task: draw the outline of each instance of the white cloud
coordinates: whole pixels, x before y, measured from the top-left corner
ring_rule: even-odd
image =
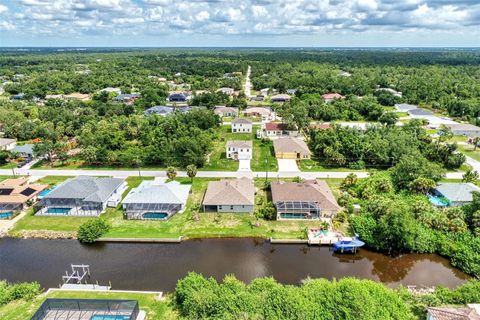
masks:
[[[202,37],[209,34],[215,35],[230,34],[313,35],[326,33],[381,32],[402,32],[410,30],[447,30],[479,35],[480,15],[480,2],[471,0],[294,0],[94,0],[17,0],[15,10],[0,5],[4,31],[7,24],[16,27],[16,33],[35,34],[61,31],[65,35],[94,35],[100,37],[112,34],[154,34],[160,31],[166,34],[184,33],[197,34]]]

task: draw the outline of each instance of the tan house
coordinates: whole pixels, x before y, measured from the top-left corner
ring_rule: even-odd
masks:
[[[260,118],[264,121],[274,121],[276,118],[276,113],[269,107],[248,107],[244,112],[245,115],[251,117],[256,117]]]
[[[322,97],[325,102],[330,102],[334,100],[341,100],[345,98],[344,96],[338,93],[325,93],[327,94],[323,94]]]
[[[299,183],[279,181],[275,181],[271,183],[272,201],[277,211],[277,220],[302,219],[331,219],[336,213],[340,211],[340,207],[333,195],[327,183],[322,180],[311,180]]]
[[[78,93],[73,93],[66,95],[65,95],[62,97],[66,100],[73,100],[84,101],[91,100],[91,98],[89,94],[84,94],[80,93],[76,92]]]
[[[3,213],[17,211],[23,209],[28,200],[36,200],[39,194],[44,190],[48,188],[48,185],[30,184],[26,178],[20,178],[16,179],[8,179],[0,182],[0,214]]]
[[[285,138],[280,138],[273,141],[275,155],[277,159],[294,159],[299,160],[306,159],[310,159],[311,153],[305,141],[299,138],[293,138],[287,137]]]
[[[244,213],[248,213],[253,212],[255,189],[252,179],[242,178],[240,179],[228,179],[217,181],[213,181],[209,182],[208,187],[203,200],[203,208],[204,212],[221,212]]]
[[[277,103],[282,103],[290,101],[291,97],[290,95],[286,94],[279,94],[271,97],[271,101]]]
[[[216,106],[213,112],[221,117],[237,117],[239,113],[239,109],[237,108],[221,106]]]
[[[16,139],[4,138],[0,138],[0,150],[11,150],[15,148],[16,146]]]

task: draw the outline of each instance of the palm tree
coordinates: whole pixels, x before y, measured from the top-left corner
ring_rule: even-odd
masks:
[[[474,145],[474,150],[475,152],[479,143],[480,145],[480,137],[474,137],[472,141]]]
[[[470,169],[465,172],[465,173],[462,177],[462,182],[467,182],[465,183],[473,182],[479,179],[479,173],[476,171],[472,171],[474,170]]]

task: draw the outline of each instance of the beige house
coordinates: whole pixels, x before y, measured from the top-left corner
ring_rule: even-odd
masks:
[[[303,139],[297,138],[285,137],[287,138],[280,138],[273,141],[275,155],[277,159],[294,159],[299,160],[306,159],[310,159],[311,153],[307,145]]]
[[[286,94],[279,94],[271,97],[271,101],[277,103],[282,103],[290,101],[291,97],[290,95]]]
[[[73,100],[84,101],[91,100],[91,96],[88,94],[77,93],[79,92],[75,93],[73,93],[66,95],[65,95],[62,97],[66,100]]]
[[[0,138],[0,150],[11,150],[15,148],[16,146],[16,139],[4,138]]]
[[[288,127],[288,125],[284,123],[269,122],[267,123],[262,124],[262,129],[257,131],[257,138],[268,138],[291,137],[297,137],[299,133],[298,130],[293,129]]]
[[[36,184],[30,184],[27,178],[19,178],[17,179],[6,179],[0,183],[0,213],[11,212],[15,211],[22,210],[27,202],[27,201],[32,200],[36,200],[40,193],[44,190],[48,188],[48,185]]]
[[[242,118],[235,118],[231,123],[231,132],[234,133],[251,133],[252,131],[252,121]]]
[[[216,106],[213,112],[221,117],[237,117],[239,113],[239,109],[237,108],[221,106]]]
[[[340,209],[327,183],[322,180],[311,180],[300,183],[277,181],[271,182],[272,201],[277,211],[277,220],[302,219],[331,219]]]
[[[242,178],[240,179],[228,179],[209,182],[208,187],[203,200],[203,208],[204,212],[221,212],[244,213],[248,213],[253,212],[255,189],[252,179]]]
[[[252,158],[253,149],[253,145],[252,141],[234,140],[232,141],[228,141],[226,147],[226,155],[227,159],[242,160],[251,160]]]

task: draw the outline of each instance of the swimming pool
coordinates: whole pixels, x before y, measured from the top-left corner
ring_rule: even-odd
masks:
[[[143,218],[146,219],[163,220],[169,217],[167,213],[159,212],[147,212],[143,214]]]
[[[69,211],[72,209],[70,208],[49,208],[46,210],[46,214],[55,215],[68,215]]]
[[[445,207],[449,205],[449,201],[443,197],[436,196],[430,195],[429,195],[429,202],[435,206],[440,207]]]
[[[12,217],[13,216],[13,212],[11,211],[7,212],[1,212],[0,215],[0,219],[8,219]]]
[[[130,318],[130,316],[124,315],[94,315],[89,319],[92,320],[129,320]]]
[[[45,197],[47,195],[56,188],[55,185],[54,187],[46,189],[39,193],[39,197]]]

